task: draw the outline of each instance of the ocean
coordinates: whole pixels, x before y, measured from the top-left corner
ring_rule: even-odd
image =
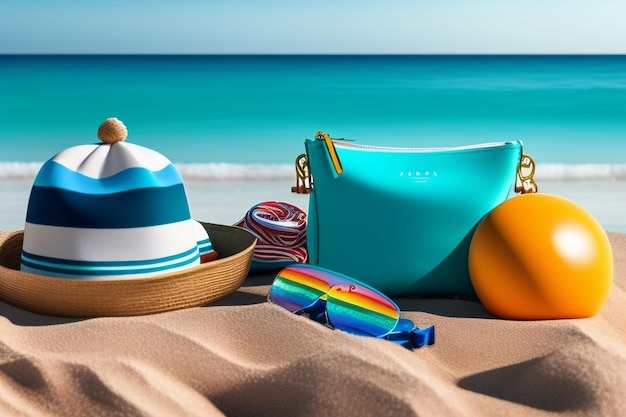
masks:
[[[81,55],[58,56],[0,55],[0,229],[22,228],[32,180],[43,162],[69,146],[97,142],[97,127],[108,117],[118,117],[129,129],[128,141],[157,150],[174,162],[183,174],[193,216],[201,220],[232,224],[238,221],[253,204],[268,200],[288,201],[306,210],[309,197],[289,192],[295,183],[294,160],[304,149],[304,139],[313,137],[318,130],[366,144],[418,147],[454,146],[505,140],[523,140],[524,151],[535,158],[540,191],[561,195],[586,208],[607,230],[626,232],[626,56],[436,56],[284,55],[277,56]]]

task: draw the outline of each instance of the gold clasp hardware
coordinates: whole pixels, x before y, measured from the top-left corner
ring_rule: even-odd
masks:
[[[296,159],[295,163],[296,177],[296,185],[290,189],[292,192],[300,194],[309,194],[311,191],[311,178],[309,165],[307,155],[305,154],[300,154]]]
[[[528,155],[523,154],[521,158],[518,166],[515,191],[522,194],[535,193],[538,191],[538,187],[534,179],[536,165],[534,159]]]
[[[341,164],[334,145],[330,136],[324,132],[318,131],[314,137],[318,140],[324,140],[330,155],[336,174],[340,175],[343,171]]]

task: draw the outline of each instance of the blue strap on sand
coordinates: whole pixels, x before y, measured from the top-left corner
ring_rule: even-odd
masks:
[[[419,348],[425,345],[432,345],[435,341],[435,330],[434,325],[422,329],[415,327],[411,320],[400,318],[394,329],[387,334],[381,337],[381,338],[398,344],[408,349]],[[311,319],[325,325],[330,325],[328,317],[325,310],[326,301],[322,299],[318,299],[313,305],[308,307],[304,310]]]
[[[393,342],[409,349],[421,347],[425,345],[432,345],[435,341],[435,330],[434,325],[422,329],[414,327],[414,323],[410,320],[401,318],[395,328],[388,334],[382,337],[385,339]]]

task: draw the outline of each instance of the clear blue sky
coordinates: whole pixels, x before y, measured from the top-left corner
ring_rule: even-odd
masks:
[[[326,0],[189,0],[167,1],[158,0],[98,1],[74,0],[1,0],[0,5],[0,53],[626,53],[626,0]]]

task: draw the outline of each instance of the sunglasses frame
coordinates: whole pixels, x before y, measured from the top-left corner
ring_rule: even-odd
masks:
[[[382,338],[410,348],[434,343],[434,325],[423,329],[413,328],[413,322],[400,317],[401,311],[397,304],[389,297],[375,288],[342,274],[309,264],[293,264],[281,270],[276,276],[268,294],[268,301],[296,314],[304,315],[332,329],[336,329],[356,335]],[[300,297],[302,302],[296,303],[298,287],[304,288]],[[367,316],[359,321],[351,319],[356,315]],[[347,309],[346,314],[338,313],[335,309]],[[361,326],[349,326],[355,322]],[[309,295],[314,293],[315,299]],[[332,301],[329,306],[329,297]],[[280,294],[282,290],[286,294]]]

